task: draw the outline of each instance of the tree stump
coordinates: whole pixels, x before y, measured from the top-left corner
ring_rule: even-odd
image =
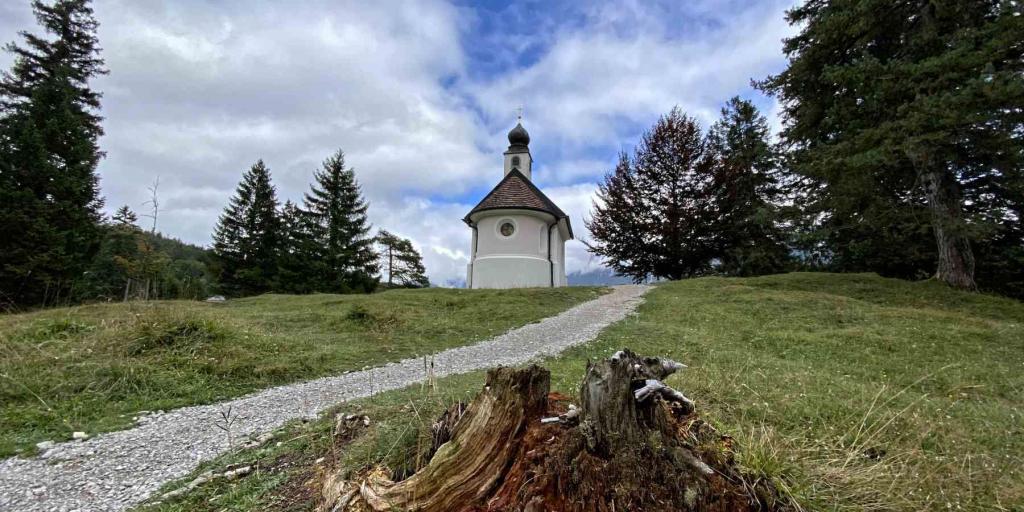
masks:
[[[387,478],[387,468],[373,468],[348,481],[330,473],[324,481],[320,511],[359,510],[471,511],[498,510],[550,511],[701,510],[728,511],[781,509],[776,492],[766,482],[748,483],[734,465],[732,439],[719,434],[695,415],[693,402],[661,381],[684,366],[672,361],[641,357],[623,350],[607,360],[589,363],[579,391],[579,408],[571,408],[564,397],[549,394],[550,373],[536,365],[524,369],[498,368],[488,372],[485,386],[457,421],[449,440],[438,449],[425,467],[399,483]]]

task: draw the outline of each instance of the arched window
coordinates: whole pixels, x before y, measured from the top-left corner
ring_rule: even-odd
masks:
[[[511,165],[513,168],[517,168],[521,165],[521,161],[519,156],[513,156],[511,160]]]

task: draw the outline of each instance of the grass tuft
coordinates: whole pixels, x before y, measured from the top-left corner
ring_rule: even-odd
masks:
[[[228,338],[230,330],[212,319],[203,317],[192,312],[182,312],[163,310],[153,310],[138,320],[136,325],[128,334],[130,340],[126,348],[129,355],[140,356],[159,349],[177,351],[194,356],[208,349],[208,345]]]
[[[82,322],[69,318],[61,318],[57,319],[47,319],[29,336],[36,340],[45,340],[54,338],[65,339],[95,330],[96,326],[88,323]]]

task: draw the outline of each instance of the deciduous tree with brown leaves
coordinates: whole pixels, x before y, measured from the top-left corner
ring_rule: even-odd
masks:
[[[593,239],[587,246],[591,252],[603,257],[616,273],[631,277],[638,283],[649,277],[675,279],[695,276],[709,271],[716,252],[717,239],[714,231],[713,174],[719,158],[698,123],[675,107],[668,115],[661,117],[652,129],[646,132],[632,156],[623,153],[615,170],[607,176],[600,186],[592,217],[586,223]]]

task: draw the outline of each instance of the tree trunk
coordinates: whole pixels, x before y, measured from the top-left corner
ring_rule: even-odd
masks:
[[[529,419],[539,419],[546,409],[550,375],[546,369],[532,366],[523,370],[499,368],[488,371],[485,388],[469,406],[454,428],[451,441],[439,448],[427,466],[406,480],[395,483],[382,476],[370,475],[368,480],[359,485],[329,480],[324,485],[324,495],[339,496],[338,501],[319,510],[346,510],[350,504],[357,510],[360,502],[374,511],[409,510],[436,511],[466,510],[470,504],[483,502],[500,483],[510,464]]]
[[[635,393],[652,381],[659,382],[678,369],[670,360],[662,361],[655,358],[641,358],[627,351],[621,351],[611,358],[589,364],[580,391],[582,427],[585,431],[589,451],[606,457],[645,442],[652,427],[660,427],[668,421],[659,415],[664,410],[654,406],[657,400],[640,400]],[[693,403],[683,397],[688,404],[683,405],[691,413]]]
[[[970,242],[964,233],[961,205],[957,184],[947,172],[936,170],[928,170],[921,175],[928,201],[938,253],[938,266],[935,278],[959,289],[972,290],[978,289],[974,280],[975,261]]]
[[[399,483],[388,478],[389,468],[371,468],[349,480],[341,471],[327,472],[321,485],[323,498],[317,511],[373,510],[452,511],[562,511],[601,512],[621,510],[739,511],[780,509],[780,501],[770,484],[762,480],[747,482],[733,463],[733,441],[694,416],[693,402],[661,381],[682,366],[671,361],[640,357],[623,350],[611,358],[589,364],[580,389],[580,409],[564,406],[565,397],[548,393],[550,373],[536,366],[520,370],[500,368],[488,372],[486,385],[456,422],[451,435],[422,469]]]

